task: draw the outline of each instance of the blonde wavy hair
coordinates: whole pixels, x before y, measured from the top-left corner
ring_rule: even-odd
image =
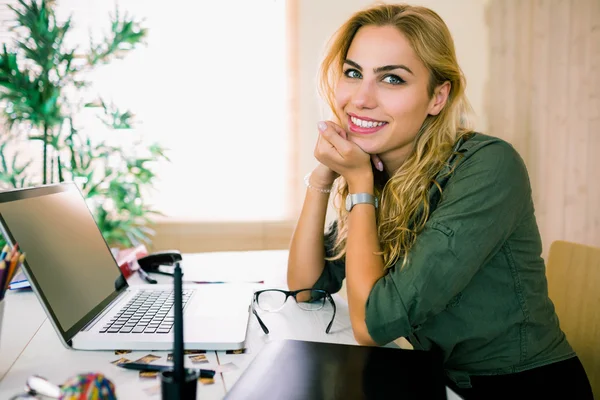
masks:
[[[401,269],[407,264],[409,251],[413,245],[419,232],[423,230],[430,213],[428,194],[432,185],[440,186],[435,180],[452,154],[452,148],[458,139],[471,131],[470,120],[472,109],[465,95],[465,79],[457,61],[452,37],[446,25],[439,15],[428,8],[401,4],[390,5],[382,4],[357,12],[336,32],[329,42],[328,49],[320,67],[319,92],[340,122],[335,105],[335,87],[341,76],[344,62],[353,39],[359,29],[365,26],[394,26],[407,38],[416,54],[430,72],[428,91],[430,98],[434,95],[434,90],[446,81],[450,82],[451,87],[446,104],[437,116],[428,115],[415,138],[413,150],[401,167],[389,178],[375,169],[375,194],[381,199],[377,213],[378,233],[385,269],[392,267],[398,260],[402,260]],[[348,193],[348,187],[343,178],[339,177],[336,182],[336,197],[334,203],[337,210],[337,233],[332,260],[346,256],[347,212],[341,203]]]

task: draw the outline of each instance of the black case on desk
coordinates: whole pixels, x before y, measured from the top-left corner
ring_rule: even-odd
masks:
[[[377,347],[370,347],[289,340],[267,343],[224,398],[228,400],[249,399],[321,400],[338,399],[400,399],[405,400],[422,399],[432,400],[446,399],[445,378],[442,362],[438,353]]]

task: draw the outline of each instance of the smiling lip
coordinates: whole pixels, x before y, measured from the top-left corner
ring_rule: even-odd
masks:
[[[365,127],[359,126],[353,123],[351,118],[354,117],[360,119],[364,121],[383,122],[384,121],[379,121],[372,119],[364,117],[360,117],[356,115],[352,114],[348,114],[348,126],[350,131],[355,133],[362,134],[372,134],[380,130],[386,126],[388,122],[384,122],[383,125],[369,128]]]

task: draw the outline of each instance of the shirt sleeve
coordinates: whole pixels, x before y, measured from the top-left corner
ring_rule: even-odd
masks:
[[[319,289],[327,291],[331,294],[336,293],[341,289],[345,275],[345,259],[343,258],[336,260],[325,260],[325,264],[324,269],[321,275],[313,286],[314,289]],[[324,237],[325,254],[327,259],[334,255],[333,248],[337,234],[337,223],[334,221],[330,226]]]
[[[407,264],[401,269],[402,259],[383,277],[375,283],[366,304],[366,324],[372,339],[381,345],[403,336],[407,336],[427,320],[443,310],[453,297],[464,289],[478,270],[499,250],[515,229],[524,210],[531,205],[531,190],[525,165],[519,155],[508,143],[499,141],[480,148],[458,165],[443,190],[441,199],[410,251]]]

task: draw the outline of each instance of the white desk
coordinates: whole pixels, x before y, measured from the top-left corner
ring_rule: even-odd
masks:
[[[154,395],[148,394],[148,390],[160,386],[159,379],[143,380],[138,377],[138,372],[127,370],[114,366],[109,362],[122,357],[106,351],[75,351],[64,348],[33,292],[12,292],[7,293],[4,317],[0,334],[0,399],[7,399],[21,391],[27,378],[36,373],[56,383],[61,383],[71,376],[86,372],[102,372],[116,385],[118,399],[160,399],[160,389]],[[303,311],[291,301],[278,313],[260,314],[271,333],[267,336],[262,331],[253,314],[250,319],[246,346],[248,354],[229,355],[224,352],[207,352],[208,364],[199,364],[203,368],[210,368],[232,362],[238,369],[215,375],[215,383],[211,385],[198,384],[198,399],[222,399],[228,389],[232,387],[243,372],[265,343],[273,340],[292,339],[351,344],[356,344],[350,325],[347,304],[341,297],[334,295],[337,307],[337,314],[330,334],[325,334],[325,328],[329,320],[325,314]],[[184,280],[198,280],[221,279],[227,275],[249,280],[265,280],[265,287],[286,287],[285,280],[287,260],[287,251],[207,253],[184,255]],[[148,351],[137,351],[123,356],[133,361],[149,353]],[[151,352],[161,358],[156,364],[166,363],[167,352]],[[143,284],[137,276],[130,280],[130,284]],[[448,390],[448,400],[460,398]],[[154,276],[167,283],[172,278]]]

